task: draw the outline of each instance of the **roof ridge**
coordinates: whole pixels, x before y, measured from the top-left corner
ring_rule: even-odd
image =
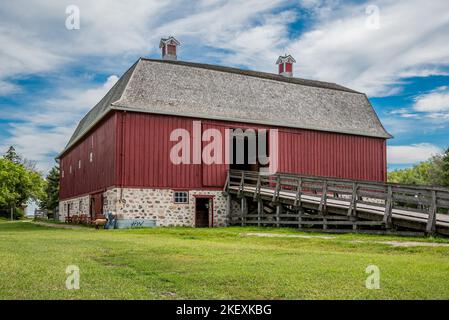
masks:
[[[242,69],[238,68],[218,65],[178,60],[165,60],[142,57],[138,60],[180,65],[199,68],[212,70],[216,71],[240,74],[250,76],[272,80],[301,85],[341,91],[353,93],[358,94],[363,94],[363,93],[343,86],[336,83],[317,80],[307,79],[295,77],[285,77],[277,74],[259,71]]]

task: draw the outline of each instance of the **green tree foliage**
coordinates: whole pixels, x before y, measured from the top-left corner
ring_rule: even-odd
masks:
[[[428,160],[420,163],[411,168],[395,170],[388,173],[388,182],[416,185],[448,186],[449,186],[449,148],[445,154],[437,155],[432,157]]]
[[[11,207],[18,208],[23,204],[27,203],[30,198],[36,200],[42,198],[44,181],[39,173],[28,169],[20,163],[16,163],[5,158],[5,157],[0,159],[0,208],[7,208]]]
[[[31,199],[36,201],[42,198],[44,191],[44,181],[40,173],[36,171],[36,162],[24,159],[18,154],[13,146],[10,146],[8,150],[0,160],[0,213],[9,215],[11,207],[14,209],[14,217],[19,218],[24,215],[24,213],[21,206],[27,203]]]
[[[15,146],[10,146],[7,151],[4,155],[3,158],[12,162],[15,164],[17,164],[22,163],[22,158],[17,153],[14,147]]]
[[[59,192],[59,181],[60,171],[58,166],[56,166],[51,169],[46,178],[46,182],[45,184],[43,197],[41,198],[40,205],[40,209],[54,210],[58,206]]]
[[[448,148],[441,158],[442,174],[442,185],[446,187],[449,187],[449,148]]]

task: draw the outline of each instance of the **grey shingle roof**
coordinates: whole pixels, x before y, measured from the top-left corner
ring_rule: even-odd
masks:
[[[284,77],[274,74],[189,62],[148,59],[141,58],[126,72],[106,95],[81,121],[63,152],[79,140],[85,133],[111,110],[115,109],[142,112],[234,121],[335,132],[383,138],[391,138],[380,122],[366,95],[336,84],[318,81]]]

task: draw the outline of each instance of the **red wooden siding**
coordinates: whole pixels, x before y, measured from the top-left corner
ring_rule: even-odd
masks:
[[[227,172],[228,168],[225,157],[225,143],[226,142],[222,141],[222,164],[202,164],[202,182],[203,186],[212,187],[223,187]],[[224,140],[225,134],[225,129],[229,127],[224,123],[215,123],[215,124],[205,122],[202,126],[202,130],[203,132],[209,129],[214,129],[219,131]],[[210,143],[206,141],[207,142],[203,142],[203,146],[204,146]]]
[[[224,164],[200,165],[176,165],[171,163],[169,155],[171,147],[177,142],[170,142],[169,138],[171,131],[177,128],[187,129],[192,135],[192,122],[197,119],[139,113],[126,113],[124,122],[123,149],[123,179],[121,184],[128,187],[185,188],[222,187],[225,181],[228,165]],[[311,175],[328,176],[352,179],[382,181],[386,180],[386,163],[385,140],[383,139],[307,130],[279,128],[279,172],[301,173]],[[218,129],[223,137],[225,128],[269,128],[265,126],[259,126],[241,123],[206,120],[202,120],[202,132],[210,128]],[[209,143],[203,141],[203,146]]]
[[[301,173],[309,175],[324,176],[362,180],[386,181],[386,163],[385,140],[376,138],[322,132],[307,130],[296,130],[287,132],[283,131],[279,131],[279,171],[290,173]]]
[[[280,74],[284,72],[284,65],[285,64],[281,63],[279,65],[279,74]]]
[[[170,133],[177,128],[183,128],[192,133],[192,119],[186,118],[127,112],[119,114],[122,121],[117,121],[120,125],[117,132],[123,132],[122,140],[118,142],[119,152],[123,153],[119,163],[123,175],[119,178],[120,184],[129,187],[156,187],[160,188],[164,187],[177,188],[202,188],[201,168],[201,164],[185,164],[175,165],[170,160],[170,150],[178,142],[170,142]]]
[[[79,143],[62,157],[61,169],[65,171],[65,178],[61,178],[60,198],[64,199],[90,193],[114,186],[153,188],[189,189],[220,188],[224,185],[228,165],[185,164],[175,165],[170,160],[170,150],[178,142],[170,142],[170,134],[174,129],[185,128],[192,136],[193,122],[192,118],[129,112],[117,112],[110,115]],[[279,128],[279,172],[284,172],[365,180],[386,181],[386,140],[384,139],[297,129]],[[267,128],[269,127],[222,121],[202,120],[202,132],[210,128],[218,129],[223,135],[226,128]],[[94,140],[94,156],[93,163],[88,162],[92,136]],[[78,162],[81,158],[82,167],[78,170]],[[72,175],[68,172],[72,164]],[[203,141],[203,146],[209,143]]]
[[[64,171],[64,178],[60,177],[60,198],[65,199],[91,193],[115,184],[114,174],[115,158],[115,127],[116,115],[112,114],[98,124],[92,132],[87,135],[78,143],[61,157],[60,162],[61,172]],[[89,155],[92,151],[94,161],[90,162]],[[78,168],[78,161],[81,160],[81,169]],[[72,172],[70,175],[70,166],[72,166]]]

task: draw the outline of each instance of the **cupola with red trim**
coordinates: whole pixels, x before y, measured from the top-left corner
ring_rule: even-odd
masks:
[[[287,77],[292,77],[293,75],[293,63],[296,63],[296,60],[290,55],[285,54],[287,55],[281,56],[277,59],[276,63],[279,67],[279,75],[281,75]]]
[[[159,47],[162,51],[162,59],[165,60],[177,60],[177,46],[181,45],[180,44],[174,37],[170,36],[167,38],[161,38],[160,42]]]

